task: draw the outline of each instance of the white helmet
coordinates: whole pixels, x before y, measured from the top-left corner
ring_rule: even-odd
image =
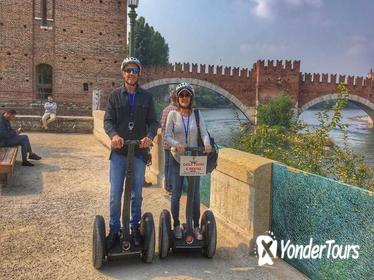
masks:
[[[140,73],[142,69],[140,61],[137,58],[133,57],[126,57],[121,64],[121,71],[123,71],[126,65],[130,64],[134,64],[137,65],[140,71]]]
[[[176,86],[176,96],[179,97],[179,94],[184,90],[188,91],[192,96],[193,98],[194,96],[194,90],[191,84],[186,82],[183,82],[181,83]]]

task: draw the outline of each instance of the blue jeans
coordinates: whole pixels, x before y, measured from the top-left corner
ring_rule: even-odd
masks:
[[[182,176],[179,175],[180,169],[180,164],[176,161],[172,155],[170,157],[170,166],[169,164],[170,172],[170,176],[172,187],[171,206],[171,210],[174,223],[174,227],[180,225],[179,215],[180,207],[180,200],[183,188],[184,178],[190,179],[192,177]],[[193,208],[193,217],[194,227],[199,227],[200,211],[200,177],[195,177],[195,190]]]
[[[110,221],[109,223],[110,231],[115,233],[119,232],[121,225],[120,219],[121,217],[122,196],[127,167],[127,157],[126,157],[115,152],[112,152],[110,163]],[[142,188],[144,183],[145,167],[145,163],[141,158],[134,157],[134,175],[133,184],[131,192],[131,221],[130,221],[132,229],[138,229],[141,217],[142,195]]]
[[[22,160],[23,162],[27,161],[27,153],[32,154],[32,151],[29,139],[27,135],[18,135],[11,138],[7,139],[6,138],[5,145],[8,146],[16,146],[20,145],[21,147]]]
[[[165,149],[164,152],[165,163],[164,166],[164,174],[165,182],[164,186],[167,191],[171,191],[172,189],[172,187],[170,177],[171,176],[170,171],[169,164],[170,166],[170,157],[172,157],[170,150]]]

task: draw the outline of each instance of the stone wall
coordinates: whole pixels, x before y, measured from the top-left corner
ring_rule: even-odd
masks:
[[[225,148],[219,150],[219,156],[217,168],[211,175],[210,203],[210,207],[218,217],[225,221],[230,230],[233,239],[238,238],[235,236],[241,236],[249,246],[250,253],[254,253],[255,238],[270,229],[271,223],[271,183],[272,161],[255,155],[232,149]]]
[[[48,125],[48,130],[43,130],[41,123],[41,117],[33,115],[17,115],[16,120],[12,122],[12,127],[17,128],[22,127],[23,132],[30,132],[28,131],[37,132],[42,132],[65,133],[92,133],[93,129],[93,117],[65,116],[57,116],[56,120]]]
[[[20,101],[10,100],[8,101],[0,101],[0,113],[1,113],[7,110],[12,109],[16,110],[18,115],[38,115],[42,116],[44,113],[44,101],[38,100],[34,100],[33,102],[25,101]],[[56,99],[58,106],[57,115],[70,116],[92,116],[92,108],[91,103],[87,104],[84,104],[72,102],[60,102]]]
[[[303,245],[309,245],[312,237],[313,248],[317,245],[326,245],[326,241],[333,240],[332,255],[328,256],[328,249],[324,250],[320,257],[315,258],[302,258],[298,257],[289,259],[285,256],[284,260],[313,279],[372,279],[374,274],[373,261],[374,244],[373,240],[374,234],[374,192],[369,191],[313,174],[305,172],[277,163],[273,163],[272,180],[272,230],[280,245],[280,240],[288,241],[292,244]],[[343,248],[347,245],[359,245],[358,258],[352,258],[353,252]],[[340,258],[336,258],[336,251],[339,251]],[[342,249],[336,250],[336,245],[340,246]],[[347,251],[351,253],[348,259]]]

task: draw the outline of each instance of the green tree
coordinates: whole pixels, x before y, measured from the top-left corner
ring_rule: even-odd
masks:
[[[286,94],[286,92],[282,92],[282,93],[271,100],[268,104],[260,104],[257,109],[257,120],[259,125],[280,126],[287,128],[291,125],[292,119],[292,101],[289,95]]]
[[[136,20],[135,29],[135,56],[141,61],[143,66],[160,65],[165,65],[169,63],[169,49],[168,45],[162,35],[146,22],[144,17],[140,17]]]
[[[374,190],[374,171],[366,164],[362,155],[358,155],[347,145],[347,126],[341,123],[342,117],[342,109],[347,105],[349,92],[343,84],[338,85],[339,92],[337,101],[332,109],[332,116],[329,115],[327,107],[318,115],[319,127],[315,130],[299,120],[287,122],[276,121],[276,115],[281,120],[288,120],[290,111],[292,108],[292,103],[289,104],[289,111],[285,107],[285,98],[276,99],[268,104],[263,105],[263,112],[275,112],[269,108],[284,108],[277,113],[269,119],[265,116],[261,116],[262,124],[258,125],[252,133],[248,133],[248,129],[243,131],[238,137],[236,148],[282,162],[290,166],[309,172],[334,179],[339,181],[371,190]],[[338,128],[342,130],[344,134],[344,142],[342,146],[332,144],[329,138],[329,134],[333,128]]]

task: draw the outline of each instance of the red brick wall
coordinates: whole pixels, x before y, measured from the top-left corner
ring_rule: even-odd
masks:
[[[337,87],[339,82],[344,82],[352,95],[356,95],[374,103],[374,84],[373,80],[368,78],[348,76],[332,74],[331,75],[325,74],[317,74],[305,73],[300,76],[300,100],[299,107],[302,107],[303,105],[316,98],[324,96],[324,95],[337,93]]]
[[[96,86],[106,91],[110,91],[114,87],[118,86],[121,80],[119,71],[121,62],[125,55],[126,35],[126,20],[127,1],[101,0],[81,0],[47,1],[48,8],[47,15],[49,29],[41,29],[39,20],[34,17],[40,17],[40,0],[1,0],[0,5],[0,101],[3,105],[7,102],[22,100],[32,102],[39,98],[36,92],[36,66],[42,62],[53,66],[53,93],[58,102],[71,102],[84,105],[91,105],[92,91]],[[86,81],[90,85],[87,92],[83,91],[83,85]],[[53,2],[56,4],[53,12]]]

